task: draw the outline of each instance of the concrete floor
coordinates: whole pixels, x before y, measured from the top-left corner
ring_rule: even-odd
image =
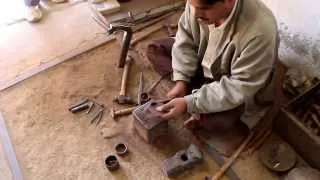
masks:
[[[35,24],[31,24],[25,21],[16,24],[5,26],[1,28],[0,43],[0,47],[1,51],[0,56],[0,77],[1,75],[0,85],[3,86],[11,80],[28,72],[33,71],[58,58],[62,58],[66,55],[87,47],[93,46],[106,41],[106,35],[104,30],[91,18],[89,9],[87,3],[79,3],[79,4],[65,8],[63,8],[58,11],[48,12],[40,22]]]
[[[0,110],[5,118],[22,171],[26,179],[138,179],[167,179],[164,175],[161,168],[161,162],[179,150],[187,147],[190,142],[190,135],[187,131],[177,135],[176,129],[180,126],[181,122],[169,122],[173,132],[167,141],[151,146],[143,142],[132,129],[132,116],[115,121],[109,116],[108,112],[114,105],[110,100],[119,92],[121,72],[116,66],[119,53],[119,43],[115,41],[71,59],[15,86],[0,92]],[[1,76],[10,79],[26,69],[36,67],[53,58],[72,50],[84,42],[92,42],[101,37],[105,37],[101,28],[92,21],[84,4],[80,4],[67,10],[63,10],[48,16],[41,24],[31,25],[23,22],[9,27],[6,32],[10,39],[14,38],[15,42],[3,37],[1,47],[6,50],[0,56]],[[84,97],[89,97],[95,99],[106,106],[106,114],[101,125],[97,127],[89,125],[90,116],[80,114],[76,115],[69,113],[66,109],[69,104]],[[241,159],[234,166],[235,170],[242,179],[278,179],[277,175],[270,172],[258,161],[257,154]],[[134,64],[131,70],[128,93],[132,96],[136,95],[138,84],[138,74],[143,69],[147,78],[145,83],[150,84],[158,77],[145,59],[136,54]],[[119,172],[111,173],[105,169],[103,162],[105,155],[114,153],[113,146],[119,142],[124,142],[128,144],[131,153],[128,157],[120,159],[121,168]],[[177,179],[201,179],[206,175],[212,174],[218,170],[218,165],[205,153],[205,163]],[[0,170],[5,173],[0,173],[0,179],[6,179],[11,176],[6,163],[1,163]],[[168,90],[169,82],[163,82],[156,92],[163,95]],[[150,38],[136,47],[138,51],[143,51]],[[167,36],[164,32],[157,32],[151,39]],[[4,151],[0,151],[1,162],[5,162]],[[152,6],[155,2],[147,1],[143,5]],[[30,33],[30,36],[21,36],[25,32]],[[130,7],[127,3],[124,9]],[[138,3],[134,6],[141,8]],[[16,52],[20,47],[21,53]],[[7,59],[14,59],[11,61],[4,61]],[[34,43],[31,47],[30,42]],[[140,3],[145,1],[139,0]]]

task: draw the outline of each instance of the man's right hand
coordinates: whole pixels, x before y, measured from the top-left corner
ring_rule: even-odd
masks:
[[[167,93],[167,97],[170,99],[178,97],[182,97],[186,95],[187,93],[188,87],[188,83],[184,81],[176,81],[176,83],[174,87]]]

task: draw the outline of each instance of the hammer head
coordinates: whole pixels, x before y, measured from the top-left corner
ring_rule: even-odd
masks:
[[[111,34],[115,32],[116,31],[124,31],[129,34],[132,35],[133,32],[131,27],[118,24],[110,24],[109,26],[108,33]]]
[[[118,95],[120,96],[116,96],[114,99],[114,102],[118,102],[117,103],[122,105],[123,104],[131,104],[129,105],[133,104],[137,104],[132,100],[133,99],[129,97],[124,95]]]

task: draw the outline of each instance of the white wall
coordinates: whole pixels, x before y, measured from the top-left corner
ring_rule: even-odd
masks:
[[[273,12],[277,19],[280,37],[280,45],[279,54],[281,61],[285,63],[288,67],[292,67],[300,69],[309,75],[313,77],[320,77],[320,0],[262,0]]]

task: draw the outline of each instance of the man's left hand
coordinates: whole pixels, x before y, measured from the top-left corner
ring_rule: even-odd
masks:
[[[165,119],[169,119],[177,117],[180,115],[181,115],[187,111],[187,103],[185,99],[186,98],[174,98],[169,102],[163,105],[156,108],[156,110],[161,111],[159,112],[164,112],[163,116],[161,116]]]

